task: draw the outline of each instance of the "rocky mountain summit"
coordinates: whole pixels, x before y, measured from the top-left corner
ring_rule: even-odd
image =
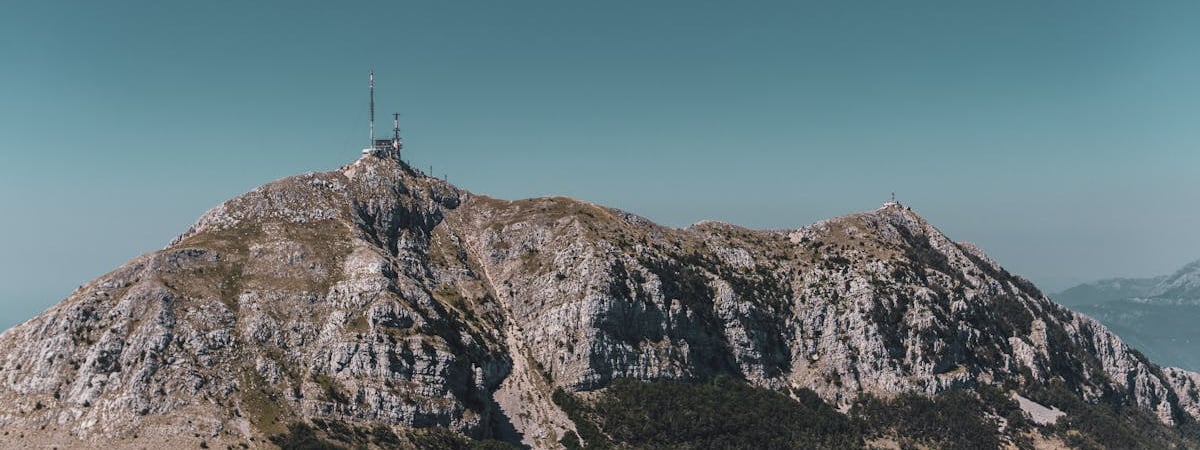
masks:
[[[290,177],[263,186],[210,210],[164,249],[138,258],[82,287],[56,306],[0,336],[0,426],[6,446],[153,448],[167,444],[216,448],[288,447],[297,442],[352,448],[448,447],[505,443],[536,448],[590,446],[621,437],[611,420],[585,414],[587,405],[604,405],[604,394],[632,382],[738,380],[736,386],[850,414],[879,399],[993,389],[1050,403],[1063,396],[1147,416],[1165,431],[1190,427],[1200,416],[1200,374],[1156,366],[1095,321],[1053,303],[1026,280],[1009,273],[974,246],[952,241],[912,211],[897,204],[785,231],[759,231],[709,221],[683,229],[663,227],[631,214],[563,197],[505,201],[463,191],[387,157],[366,156],[338,170]],[[1017,439],[1019,418],[988,413],[989,427],[1009,443],[1042,442]],[[850,441],[848,445],[887,445],[887,430]]]

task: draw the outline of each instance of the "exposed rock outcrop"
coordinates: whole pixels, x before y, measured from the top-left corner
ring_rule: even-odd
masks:
[[[1171,424],[1200,417],[1199,374],[1154,365],[1095,322],[1052,303],[1027,281],[1010,274],[972,245],[953,242],[915,213],[898,205],[833,219],[794,231],[757,231],[709,221],[684,229],[665,228],[631,214],[562,197],[508,202],[471,194],[389,159],[368,156],[336,171],[285,178],[238,197],[208,212],[165,249],[142,257],[86,285],[43,314],[0,335],[0,397],[9,408],[0,413],[0,426],[12,435],[75,446],[104,442],[110,447],[145,440],[263,445],[294,423],[313,422],[389,427],[404,445],[404,430],[438,425],[470,435],[551,449],[574,424],[550,400],[554,388],[580,392],[602,388],[613,379],[699,379],[727,373],[767,388],[808,387],[835,405],[846,406],[862,393],[937,392],[986,384],[1017,388],[1058,380],[1086,399],[1119,398]]]

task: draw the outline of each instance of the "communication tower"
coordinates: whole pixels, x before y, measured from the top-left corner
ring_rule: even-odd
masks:
[[[394,118],[394,126],[392,139],[376,139],[374,133],[375,104],[374,99],[374,75],[372,70],[369,74],[369,146],[363,149],[362,153],[367,155],[382,156],[391,156],[398,159],[400,155],[400,149],[402,146],[399,135],[398,117],[398,113],[393,114]]]

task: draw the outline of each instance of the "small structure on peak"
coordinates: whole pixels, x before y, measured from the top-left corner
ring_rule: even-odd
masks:
[[[374,90],[374,81],[373,70],[369,75],[369,93],[370,97],[369,106],[369,146],[362,150],[363,155],[368,155],[382,157],[391,157],[397,159],[401,157],[400,151],[402,147],[399,135],[399,130],[398,119],[399,113],[393,113],[394,123],[392,139],[376,139],[374,132],[374,119],[375,113]]]
[[[890,201],[884,202],[880,209],[884,209],[892,207],[901,208],[902,204],[896,200],[894,191],[891,195]]]
[[[398,159],[400,156],[400,151],[402,148],[402,143],[400,138],[398,120],[399,113],[393,113],[393,126],[394,124],[393,131],[392,148]]]

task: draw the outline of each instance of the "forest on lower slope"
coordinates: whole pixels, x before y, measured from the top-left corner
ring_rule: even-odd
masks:
[[[1016,401],[1001,389],[984,385],[972,390],[953,390],[933,396],[904,394],[888,399],[867,395],[860,397],[845,415],[839,412],[808,389],[792,389],[788,394],[753,386],[732,377],[718,377],[707,381],[694,383],[663,381],[646,382],[618,379],[602,391],[586,395],[556,391],[554,399],[576,423],[579,435],[568,434],[561,442],[569,449],[635,448],[703,449],[707,448],[824,449],[864,448],[891,442],[903,448],[989,449],[1011,444],[1019,448],[1034,448],[1035,439],[1056,439],[1072,447],[1086,449],[1127,448],[1200,448],[1200,434],[1194,422],[1173,428],[1162,425],[1154,418],[1132,407],[1113,404],[1089,404],[1060,384],[1039,387],[1028,394],[1036,400],[1059,407],[1068,414],[1055,425],[1039,426],[1027,420]]]

